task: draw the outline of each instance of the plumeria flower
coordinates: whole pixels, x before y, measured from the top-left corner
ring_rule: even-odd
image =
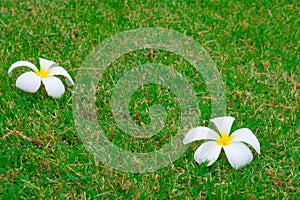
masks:
[[[260,155],[260,146],[259,142],[255,136],[252,131],[247,128],[242,128],[235,131],[231,134],[230,133],[234,118],[229,116],[219,117],[211,120],[215,125],[219,132],[219,133],[209,128],[205,127],[199,127],[191,129],[186,135],[182,143],[186,144],[198,140],[206,140],[196,151],[194,155],[194,159],[198,164],[208,161],[208,166],[212,165],[216,161],[219,156],[221,149],[224,149],[227,158],[232,167],[237,169],[251,162],[253,158],[251,151],[245,143],[251,145]]]
[[[55,62],[41,58],[39,58],[40,64],[40,71],[36,66],[30,62],[26,61],[19,61],[12,64],[8,71],[8,75],[11,76],[12,71],[16,68],[21,66],[25,66],[30,68],[34,71],[26,72],[19,76],[16,81],[16,86],[23,90],[31,93],[35,93],[40,87],[42,82],[44,85],[48,95],[52,97],[57,98],[61,97],[64,92],[65,92],[65,88],[62,82],[59,78],[55,77],[55,75],[60,75],[64,76],[70,85],[75,85],[71,77],[65,69],[57,65]]]

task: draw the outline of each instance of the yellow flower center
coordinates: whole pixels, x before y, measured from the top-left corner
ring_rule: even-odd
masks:
[[[230,145],[230,143],[233,138],[233,136],[229,136],[228,138],[228,135],[226,133],[222,132],[221,131],[221,135],[217,140],[217,144],[220,146],[226,146]]]
[[[45,70],[42,66],[40,69],[40,71],[36,70],[35,72],[37,76],[41,76],[43,78],[47,78],[49,76],[50,72],[49,70]]]

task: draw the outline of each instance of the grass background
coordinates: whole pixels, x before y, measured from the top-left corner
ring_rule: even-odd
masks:
[[[198,199],[202,198],[213,199],[270,199],[299,199],[299,135],[300,131],[299,122],[299,3],[295,1],[259,1],[255,2],[225,1],[166,1],[162,2],[150,1],[134,1],[130,2],[116,1],[99,2],[95,1],[14,1],[1,0],[0,5],[0,189],[0,199],[87,199],[91,198],[116,199],[177,198]],[[67,69],[74,78],[86,56],[103,40],[122,31],[148,26],[168,28],[184,33],[198,42],[206,49],[216,63],[226,86],[228,108],[227,114],[237,118],[233,128],[247,127],[253,130],[261,144],[261,155],[254,154],[254,160],[244,168],[237,170],[232,169],[223,154],[211,167],[196,164],[193,159],[193,153],[202,142],[195,142],[182,157],[167,167],[152,173],[140,174],[131,174],[111,169],[99,162],[85,149],[76,132],[72,112],[72,88],[68,88],[63,97],[59,99],[48,98],[43,88],[35,94],[25,93],[15,87],[16,74],[21,74],[25,69],[15,70],[12,78],[7,77],[7,71],[10,65],[19,60],[27,60],[37,64],[40,56],[55,61]],[[110,117],[108,104],[113,83],[120,77],[120,73],[133,63],[162,62],[173,64],[172,57],[167,57],[165,52],[155,51],[156,57],[140,56],[152,51],[146,49],[140,52],[129,62],[124,62],[125,68],[118,68],[118,61],[110,66],[99,86],[97,101],[99,116],[108,136],[121,148],[142,151],[158,148],[172,136],[172,131],[177,130],[173,119],[177,120],[178,104],[170,92],[155,85],[148,85],[135,93],[131,105],[134,119],[139,123],[150,123],[146,110],[150,103],[160,102],[170,107],[168,114],[170,121],[164,133],[149,141],[131,140],[114,126]],[[202,86],[201,76],[195,74],[192,67],[180,64],[184,73],[195,87],[199,97],[199,104],[202,114],[199,118],[199,125],[207,125],[210,117],[210,99],[206,88]],[[140,148],[133,148],[141,142]]]

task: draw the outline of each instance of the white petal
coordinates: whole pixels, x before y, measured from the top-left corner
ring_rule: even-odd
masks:
[[[52,61],[46,59],[40,58],[39,57],[40,65],[40,66],[44,68],[46,70],[48,70],[52,65],[56,65],[56,63]]]
[[[242,128],[235,131],[231,134],[234,138],[233,138],[232,142],[238,141],[240,142],[244,142],[250,145],[255,149],[257,153],[260,153],[260,144],[258,140],[255,135],[254,135],[250,129],[246,128]]]
[[[62,75],[67,78],[67,80],[72,84],[70,85],[74,85],[74,83],[71,77],[67,71],[63,68],[59,66],[56,66],[52,67],[48,70],[50,70],[50,75]]]
[[[71,79],[65,78],[66,84],[69,86],[73,86],[74,84],[73,79],[71,82]]]
[[[228,134],[229,136],[231,128],[234,120],[235,120],[235,118],[230,116],[226,116],[224,117],[220,117],[212,119],[211,120],[215,125],[220,132],[223,132]]]
[[[37,76],[36,75],[34,72],[25,72],[25,73],[21,75],[17,78],[16,85],[19,88],[25,91],[32,93],[36,92],[39,88],[41,84],[41,78]]]
[[[61,97],[65,90],[64,86],[62,82],[59,78],[51,76],[50,77],[42,79],[42,81],[45,86],[45,88],[49,96],[56,98],[57,98]]]
[[[207,141],[209,142],[204,142],[196,151],[194,155],[194,158],[196,162],[200,164],[201,163],[206,161],[210,161],[209,162],[207,166],[208,166],[212,165],[217,159],[219,156],[222,147],[217,145],[218,144],[214,141]]]
[[[8,75],[11,76],[12,70],[13,70],[18,67],[23,66],[29,67],[30,68],[35,71],[39,70],[38,69],[35,65],[30,62],[26,61],[18,61],[14,63],[13,63],[10,67],[8,71]]]
[[[192,129],[186,134],[184,139],[183,142],[185,144],[198,140],[204,139],[208,139],[217,140],[217,139],[219,136],[220,135],[213,130],[209,128],[205,127],[197,127]]]
[[[240,142],[232,142],[229,146],[225,146],[223,147],[228,160],[232,167],[236,168],[237,169],[251,162],[253,158],[252,154],[249,148],[244,144]]]

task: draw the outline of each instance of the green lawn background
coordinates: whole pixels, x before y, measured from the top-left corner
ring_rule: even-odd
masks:
[[[299,3],[295,1],[251,1],[247,2],[235,1],[133,1],[129,2],[117,1],[13,1],[1,0],[0,6],[0,199],[80,199],[91,198],[116,199],[177,198],[198,199],[202,198],[215,199],[299,199],[299,135],[300,131],[299,122]],[[194,143],[182,157],[167,167],[152,173],[134,174],[113,170],[99,162],[85,149],[76,132],[72,110],[72,88],[68,88],[63,97],[59,99],[48,98],[43,88],[35,94],[25,93],[15,87],[16,74],[21,74],[25,69],[14,70],[12,78],[7,77],[7,71],[10,65],[19,60],[27,60],[37,64],[39,56],[55,61],[67,69],[74,79],[86,56],[103,40],[123,31],[143,27],[161,27],[175,30],[183,33],[200,43],[208,52],[217,65],[226,86],[227,104],[227,114],[236,118],[233,129],[248,127],[255,133],[261,144],[261,155],[254,154],[254,160],[244,168],[237,170],[232,169],[223,154],[211,167],[196,164],[192,155],[201,142]],[[140,148],[132,148],[142,141],[131,141],[119,131],[105,113],[110,113],[106,102],[114,82],[124,69],[118,68],[119,64],[115,63],[107,72],[105,79],[99,84],[100,90],[97,103],[100,112],[99,117],[103,123],[107,121],[107,134],[121,148],[142,151],[148,148],[149,142]],[[206,88],[202,86],[201,77],[194,73],[190,66],[178,64],[178,68],[189,78],[199,94],[199,104],[202,114],[199,118],[199,125],[207,125],[210,117],[210,100]],[[126,57],[119,61],[125,65],[138,62],[168,62],[175,65],[172,58],[165,59],[166,52],[157,52],[157,57],[153,60],[144,57],[150,51],[146,50],[139,53],[133,53],[134,59],[128,61]],[[148,86],[135,96],[137,121],[147,121],[147,115],[143,117],[144,106],[140,96],[157,91],[156,86]],[[171,94],[161,98],[168,104],[175,106],[175,115],[178,105]],[[158,148],[161,143],[151,139],[150,144]],[[176,129],[176,123],[170,123],[170,130]],[[158,141],[162,141],[167,131],[162,133]]]

